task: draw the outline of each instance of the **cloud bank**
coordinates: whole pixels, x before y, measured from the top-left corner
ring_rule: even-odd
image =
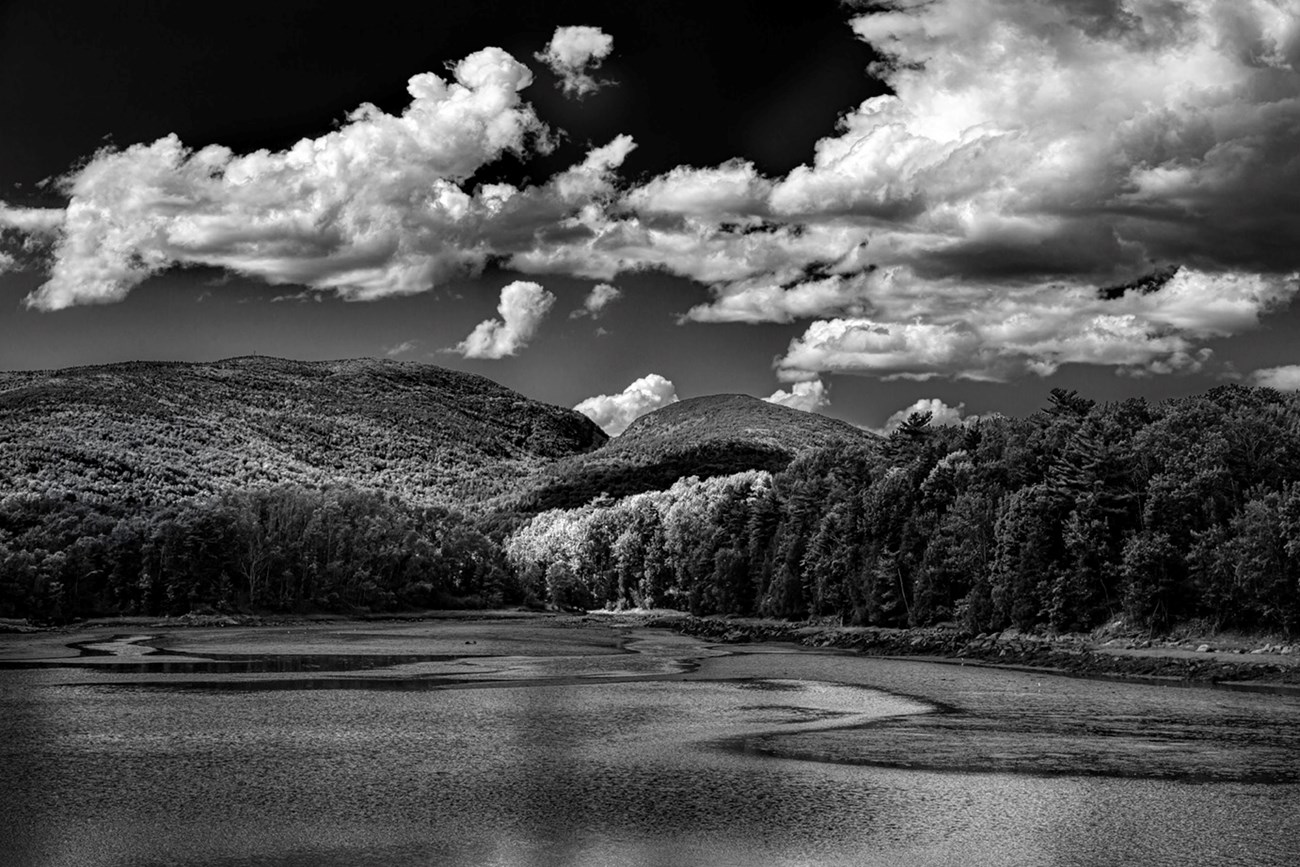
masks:
[[[1244,333],[1300,291],[1300,7],[1275,0],[884,0],[851,18],[852,30],[883,59],[870,70],[893,91],[846,109],[836,133],[819,141],[806,163],[782,177],[767,177],[739,157],[713,167],[680,167],[629,188],[616,173],[635,143],[625,135],[593,149],[578,164],[531,187],[472,182],[477,171],[506,155],[547,152],[556,138],[521,98],[532,73],[502,49],[486,48],[457,63],[449,80],[427,72],[410,79],[411,104],[398,116],[364,104],[337,130],[282,151],[238,155],[216,144],[193,151],[174,137],[99,153],[62,181],[66,209],[0,208],[0,225],[29,244],[50,243],[50,278],[27,302],[40,310],[119,300],[144,279],[169,267],[199,264],[360,300],[424,291],[455,273],[473,272],[491,260],[526,275],[564,274],[609,283],[622,273],[658,269],[706,286],[708,298],[682,315],[700,323],[799,322],[804,329],[775,364],[783,382],[810,382],[827,373],[910,379],[951,378],[1004,381],[1085,363],[1137,375],[1196,371],[1212,361],[1208,341]],[[542,56],[576,92],[613,43],[597,28],[559,28]]]
[[[596,80],[591,74],[612,51],[613,39],[596,27],[586,26],[557,27],[545,51],[535,54],[536,59],[545,63],[560,78],[559,85],[567,95],[581,98],[598,90],[603,83]]]
[[[678,168],[627,192],[594,241],[525,254],[519,261],[538,268],[574,268],[604,275],[649,264],[708,285],[712,299],[685,314],[698,322],[810,322],[777,367],[788,381],[833,371],[886,377],[1002,379],[1052,373],[1063,364],[1103,365],[1137,375],[1195,370],[1208,361],[1207,339],[1242,333],[1299,292],[1300,288],[1300,7],[1268,0],[1102,0],[1047,4],[1022,0],[893,0],[854,18],[851,25],[884,59],[872,69],[894,92],[867,100],[841,118],[839,133],[819,141],[810,161],[781,178],[765,178],[743,159],[708,168]],[[1174,273],[1172,281],[1140,279]]]
[[[531,341],[556,300],[555,296],[535,282],[515,281],[502,288],[498,308],[500,319],[488,319],[478,324],[468,337],[452,350],[467,358],[480,359],[498,359],[514,355]]]
[[[618,436],[637,418],[678,400],[674,384],[660,375],[651,373],[633,382],[618,395],[600,395],[588,398],[576,405],[574,409],[590,418],[610,436]]]

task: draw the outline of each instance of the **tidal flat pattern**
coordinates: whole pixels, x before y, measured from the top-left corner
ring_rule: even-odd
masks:
[[[84,655],[0,672],[5,850],[18,865],[471,864],[519,865],[1177,864],[1290,864],[1300,847],[1300,788],[1285,759],[1300,755],[1290,726],[1300,705],[1294,698],[1107,683],[768,647],[734,655],[665,633],[513,624],[452,625],[312,631],[296,637],[271,630],[103,637]],[[322,670],[295,664],[256,672],[221,669],[242,653],[249,657],[379,657]],[[159,655],[125,648],[157,647],[190,662],[187,671],[126,671],[126,655],[146,666]],[[321,679],[355,681],[349,689],[316,685]],[[221,656],[207,674],[197,660]]]

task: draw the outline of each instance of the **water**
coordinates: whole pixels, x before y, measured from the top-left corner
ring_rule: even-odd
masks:
[[[82,659],[0,672],[1,863],[17,865],[512,865],[1209,864],[1294,865],[1300,852],[1300,798],[1295,699],[1120,685],[799,652],[717,656],[677,643],[590,640],[589,653],[557,652],[543,635],[528,653],[472,656],[362,653],[327,673],[311,664],[225,668],[209,647],[197,647],[183,671],[124,670],[129,660],[152,664],[139,635],[107,643],[111,668]]]

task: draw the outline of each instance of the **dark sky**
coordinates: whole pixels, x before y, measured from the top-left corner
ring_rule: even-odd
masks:
[[[831,2],[802,4],[794,17],[739,3],[372,3],[343,15],[336,4],[291,2],[55,4],[17,0],[0,7],[0,224],[0,369],[34,369],[141,359],[206,360],[253,353],[308,359],[387,355],[481,373],[538,399],[586,406],[607,428],[665,400],[723,391],[771,395],[870,427],[922,399],[941,411],[1028,413],[1057,385],[1103,400],[1193,393],[1230,379],[1298,387],[1296,311],[1300,27],[1287,3],[1234,4],[1232,15],[1193,3],[969,0],[880,15]],[[582,26],[562,42],[579,54],[539,58],[560,27]],[[408,92],[408,79],[422,72],[460,84]]]

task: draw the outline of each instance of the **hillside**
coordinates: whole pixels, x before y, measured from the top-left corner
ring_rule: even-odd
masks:
[[[792,454],[838,442],[876,442],[876,436],[845,422],[775,404],[744,394],[724,394],[692,398],[674,403],[639,418],[620,436],[609,441],[601,451],[601,455],[624,455],[641,460],[711,443],[744,443]]]
[[[581,414],[531,400],[483,377],[416,363],[370,360],[301,362],[263,357],[248,357],[198,364],[140,362],[49,371],[0,373],[0,492],[52,494],[147,504],[167,503],[235,488],[290,484],[313,485],[343,483],[401,495],[413,503],[463,503],[491,497],[517,475],[533,473],[541,464],[601,446],[606,436]]]
[[[522,513],[579,506],[603,492],[615,498],[646,491],[664,489],[684,476],[714,477],[754,469],[780,471],[800,452],[836,445],[858,445],[874,451],[881,443],[880,437],[839,420],[774,404],[747,395],[725,394],[693,398],[677,402],[637,419],[623,434],[591,452],[569,457],[541,470],[512,505]]]

